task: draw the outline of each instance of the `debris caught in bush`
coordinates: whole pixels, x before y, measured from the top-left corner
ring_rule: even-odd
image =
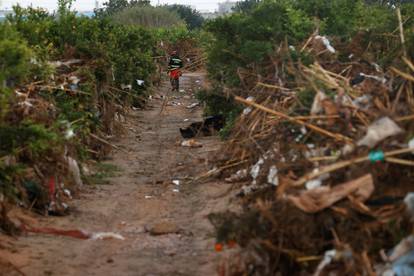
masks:
[[[380,257],[380,250],[390,250],[405,237],[410,235],[413,226],[404,214],[404,196],[413,189],[413,150],[409,143],[413,139],[414,81],[414,42],[412,38],[413,20],[409,15],[414,9],[413,4],[404,4],[398,7],[354,1],[337,0],[327,3],[316,1],[260,1],[247,10],[211,21],[206,27],[214,36],[209,49],[209,72],[217,91],[223,91],[222,96],[240,105],[243,112],[239,112],[226,143],[214,164],[226,182],[239,183],[243,211],[239,213],[211,214],[210,219],[216,227],[218,244],[234,239],[242,249],[224,262],[222,275],[301,275],[309,273],[316,275],[335,274],[358,275],[373,275],[376,266],[385,263]],[[411,265],[393,263],[394,272],[399,273]],[[379,21],[373,14],[373,8],[387,24],[372,24],[370,20]],[[400,34],[393,37],[385,36],[398,29]],[[207,109],[216,106],[207,102]]]

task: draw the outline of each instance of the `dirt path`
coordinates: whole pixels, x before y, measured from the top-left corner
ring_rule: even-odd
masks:
[[[115,153],[111,162],[121,169],[119,176],[112,178],[110,184],[87,189],[72,205],[77,206],[75,211],[69,216],[61,218],[42,218],[42,224],[65,229],[84,229],[88,231],[117,232],[125,237],[125,241],[115,240],[83,240],[38,234],[31,234],[18,240],[17,245],[18,254],[27,256],[26,261],[19,266],[26,275],[216,275],[218,254],[214,250],[214,236],[212,227],[205,216],[210,212],[226,209],[226,201],[221,197],[229,187],[219,183],[197,184],[186,184],[184,180],[208,169],[206,165],[208,156],[220,147],[220,143],[217,137],[201,138],[197,140],[204,144],[202,148],[184,148],[178,145],[181,140],[178,128],[186,125],[193,120],[201,118],[201,108],[189,109],[186,106],[196,102],[190,91],[194,91],[203,83],[203,74],[189,74],[183,78],[183,87],[186,93],[175,93],[161,114],[162,99],[153,99],[146,110],[133,112],[127,119],[126,127],[129,132],[116,144],[127,151],[119,151]],[[155,236],[146,231],[158,223],[162,231],[178,232]],[[172,180],[181,180],[181,186],[173,185]],[[165,87],[161,94],[167,92]]]

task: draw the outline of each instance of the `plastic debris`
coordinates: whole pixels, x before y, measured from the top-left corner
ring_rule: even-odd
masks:
[[[69,198],[72,199],[72,194],[71,194],[70,190],[66,189],[63,189],[64,194]]]
[[[414,193],[412,192],[410,193],[408,193],[404,199],[404,203],[406,207],[407,212],[414,221]]]
[[[300,209],[306,212],[311,213],[315,213],[320,211],[332,205],[338,201],[350,195],[353,195],[361,201],[364,201],[370,197],[374,190],[373,178],[371,174],[368,174],[364,176],[346,183],[342,184],[332,187],[322,187],[316,188],[312,190],[303,192],[298,195],[288,195],[288,199]]]
[[[337,251],[335,250],[330,250],[326,251],[322,260],[319,264],[316,271],[313,275],[315,276],[319,276],[325,268],[327,266],[332,263],[332,262],[335,258],[337,254]]]
[[[68,79],[71,83],[77,85],[80,81],[80,80],[77,76],[73,75],[74,76],[70,76]]]
[[[408,142],[408,146],[410,149],[414,149],[414,138],[412,139]],[[413,153],[414,155],[414,152]]]
[[[101,232],[99,233],[94,233],[91,235],[90,235],[89,239],[94,240],[103,240],[112,239],[125,240],[125,238],[121,235],[116,233],[108,232]]]
[[[405,255],[399,258],[397,261],[393,263],[392,268],[393,271],[395,276],[403,276],[414,275],[414,251],[412,248],[410,252],[409,252]]]
[[[225,179],[225,181],[231,183],[241,181],[246,179],[248,175],[248,170],[246,169],[242,169],[244,170],[238,170],[236,173]]]
[[[122,240],[126,240],[123,236],[119,234],[110,232],[99,232],[95,233],[82,230],[66,230],[54,228],[47,227],[41,228],[29,227],[22,224],[22,229],[27,232],[36,233],[48,234],[60,236],[65,236],[74,238],[88,240],[86,239],[96,240],[117,239]]]
[[[372,163],[376,163],[385,161],[385,156],[383,151],[373,151],[369,153],[369,159]]]
[[[386,78],[373,75],[363,74],[365,73],[360,73],[360,75],[366,78],[372,79],[384,84],[388,81],[387,80]]]
[[[222,252],[223,250],[223,244],[219,243],[216,243],[214,247],[216,252]]]
[[[252,111],[252,107],[246,107],[243,111],[243,115],[245,116],[251,113]],[[250,102],[252,102],[256,99],[255,98],[251,96],[246,99],[246,100]]]
[[[255,165],[251,168],[250,173],[250,174],[253,179],[253,184],[256,184],[256,180],[260,172],[261,166],[262,165],[264,164],[264,159],[262,158],[260,158]]]
[[[121,89],[124,90],[132,90],[132,85],[131,84],[125,85],[126,84],[121,84]]]
[[[274,164],[269,170],[269,172],[267,178],[267,182],[272,185],[277,186],[279,185],[278,170],[276,166]]]
[[[368,95],[364,95],[362,96],[357,98],[352,101],[352,104],[358,108],[364,110],[368,110],[372,105],[372,96]]]
[[[172,180],[173,184],[179,186],[180,184],[180,180],[173,180],[173,182]]]
[[[398,135],[404,131],[392,120],[388,117],[384,117],[374,122],[368,127],[367,134],[360,140],[357,143],[358,146],[366,146],[370,148],[374,147],[380,142],[388,137]]]
[[[325,174],[324,174],[315,179],[310,180],[305,183],[305,186],[307,190],[312,190],[318,188],[322,186],[323,182],[324,181],[328,179],[329,179],[330,175],[329,173]],[[319,172],[319,168],[315,168],[313,171],[313,173],[317,173]]]
[[[200,103],[196,102],[198,103],[193,103],[187,106],[186,108],[188,109],[192,109],[200,105]]]
[[[311,110],[311,114],[314,115],[321,113],[323,110],[323,101],[328,98],[323,92],[318,92],[315,96],[312,106]]]
[[[80,170],[77,161],[69,156],[68,155],[67,159],[69,170],[70,171],[75,182],[78,188],[82,187],[83,185],[83,183],[81,177]]]
[[[356,77],[350,80],[350,85],[353,86],[357,85],[361,83],[366,79],[364,75],[360,74],[359,73]]]
[[[391,255],[388,257],[388,261],[391,262],[391,268],[392,272],[386,271],[388,272],[381,274],[384,275],[403,276],[414,275],[414,236],[411,235],[404,239],[391,251]],[[389,272],[391,274],[385,274]]]
[[[350,249],[338,250],[332,249],[334,250],[330,250],[326,251],[322,260],[319,264],[317,268],[317,269],[313,275],[314,276],[327,275],[324,273],[324,269],[334,262],[343,261],[350,263],[352,262],[354,258],[353,253]]]
[[[75,135],[74,130],[71,128],[67,129],[67,130],[65,134],[65,139],[69,140],[70,139],[74,137]]]
[[[143,86],[145,82],[143,81],[145,80],[136,80],[138,86]]]
[[[181,143],[181,146],[184,147],[198,148],[203,146],[203,144],[194,140],[195,139],[189,139],[191,140],[186,140]]]
[[[326,36],[322,36],[318,35],[314,37],[316,38],[314,39],[318,39],[322,41],[328,51],[332,53],[336,53],[336,50],[332,46],[329,40]]]
[[[307,190],[313,190],[322,186],[322,180],[318,179],[313,179],[315,180],[311,180],[307,182],[306,182],[305,186]]]

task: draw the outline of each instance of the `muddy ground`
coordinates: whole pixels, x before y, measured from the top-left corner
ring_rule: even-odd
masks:
[[[83,229],[89,231],[120,233],[126,240],[81,240],[68,237],[54,236],[42,234],[28,234],[17,239],[3,238],[1,254],[25,275],[215,275],[221,254],[214,251],[214,231],[206,216],[211,212],[220,211],[229,208],[228,191],[230,187],[226,184],[217,182],[201,183],[187,181],[208,170],[207,160],[220,148],[221,143],[218,137],[206,137],[196,139],[204,145],[200,148],[185,148],[180,146],[181,138],[179,128],[202,118],[202,106],[191,109],[186,107],[196,101],[192,93],[203,86],[204,76],[200,73],[185,74],[182,80],[182,88],[186,92],[170,93],[167,81],[145,109],[131,112],[124,123],[126,134],[114,143],[122,149],[115,151],[108,162],[116,166],[120,169],[116,176],[109,179],[109,185],[87,186],[71,204],[74,208],[70,215],[65,217],[35,217],[36,226],[46,226],[64,229]],[[168,103],[162,108],[165,100],[159,96],[169,94]],[[153,235],[148,231],[153,228],[162,235]],[[179,186],[173,184],[171,180],[180,180]]]

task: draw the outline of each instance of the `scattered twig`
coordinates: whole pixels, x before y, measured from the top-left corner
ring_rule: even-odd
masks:
[[[104,139],[91,133],[89,135],[93,138],[99,141],[116,149],[125,152],[123,153],[128,153],[127,151],[115,145],[110,143]]]

